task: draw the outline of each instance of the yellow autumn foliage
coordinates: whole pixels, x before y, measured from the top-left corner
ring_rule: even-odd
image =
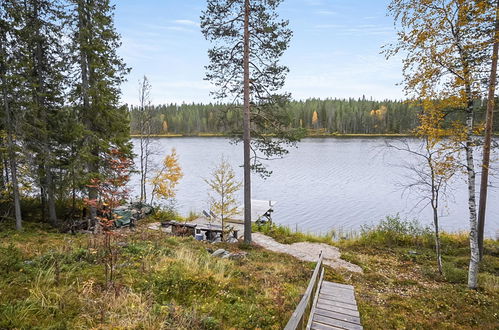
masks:
[[[318,123],[318,115],[317,111],[314,111],[312,117],[312,124],[315,125]]]
[[[154,177],[150,181],[153,187],[152,194],[152,198],[164,199],[165,200],[170,200],[174,198],[176,194],[176,190],[175,189],[180,180],[183,176],[183,173],[178,161],[178,157],[175,148],[173,148],[170,154],[165,156],[161,169],[155,173]]]

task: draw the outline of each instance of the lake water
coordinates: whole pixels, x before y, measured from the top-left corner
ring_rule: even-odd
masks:
[[[412,161],[405,152],[387,148],[385,142],[397,143],[396,139],[386,138],[306,138],[284,158],[266,162],[274,174],[266,180],[254,174],[252,178],[252,199],[277,201],[273,218],[275,222],[303,231],[323,233],[332,229],[357,230],[364,224],[373,224],[387,216],[399,214],[404,218],[416,219],[425,224],[432,224],[430,207],[423,208],[424,202],[417,205],[421,198],[413,193],[404,193],[400,185],[409,180],[405,177],[412,174],[398,165]],[[184,172],[184,177],[178,186],[177,208],[183,214],[193,211],[199,212],[208,208],[207,198],[208,188],[203,179],[210,177],[210,172],[224,155],[234,168],[238,177],[242,179],[242,144],[234,145],[226,138],[156,138],[153,143],[156,154],[151,158],[157,165],[172,148],[176,148],[180,164]],[[453,178],[451,197],[444,202],[440,221],[443,229],[450,231],[469,230],[465,175],[460,175]],[[496,237],[499,233],[499,192],[497,188],[489,188],[486,227],[487,236]],[[138,195],[138,176],[133,176],[131,183],[133,197]],[[414,148],[420,143],[414,139],[409,142]],[[134,139],[135,153],[138,154],[138,140]],[[499,181],[496,177],[491,180],[496,187]],[[238,200],[242,201],[242,191]]]

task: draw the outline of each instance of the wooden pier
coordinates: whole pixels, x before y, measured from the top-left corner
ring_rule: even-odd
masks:
[[[357,306],[353,286],[349,285],[325,281],[323,280],[324,274],[324,269],[322,263],[323,258],[321,254],[309,284],[298,306],[292,315],[284,330],[309,329],[325,330],[338,329],[353,329],[351,330],[363,329],[360,320],[360,316]]]

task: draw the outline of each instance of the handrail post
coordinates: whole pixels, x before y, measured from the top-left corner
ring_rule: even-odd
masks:
[[[315,294],[318,289],[318,280],[319,275],[322,281],[323,271],[323,255],[321,251],[315,268],[306,290],[304,294],[297,307],[290,318],[285,328],[285,330],[305,329],[308,323],[308,319],[310,315],[310,311],[312,310],[313,301],[315,301]]]

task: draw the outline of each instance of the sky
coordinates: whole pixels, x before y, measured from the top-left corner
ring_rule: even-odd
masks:
[[[291,92],[293,99],[302,100],[309,98],[358,98],[363,96],[377,100],[390,99],[401,99],[405,96],[400,85],[402,65],[400,58],[386,59],[380,52],[383,45],[396,40],[393,18],[387,15],[388,0],[284,0],[278,11],[281,18],[289,20],[293,36],[290,46],[280,62],[290,68],[284,91]],[[129,104],[137,104],[139,80],[145,75],[152,85],[151,100],[152,104],[179,103],[206,103],[214,101],[210,93],[214,86],[203,79],[208,62],[207,52],[210,46],[201,33],[199,26],[199,18],[206,5],[206,0],[115,0],[115,25],[122,38],[122,45],[118,52],[132,70],[122,89],[122,101]]]

